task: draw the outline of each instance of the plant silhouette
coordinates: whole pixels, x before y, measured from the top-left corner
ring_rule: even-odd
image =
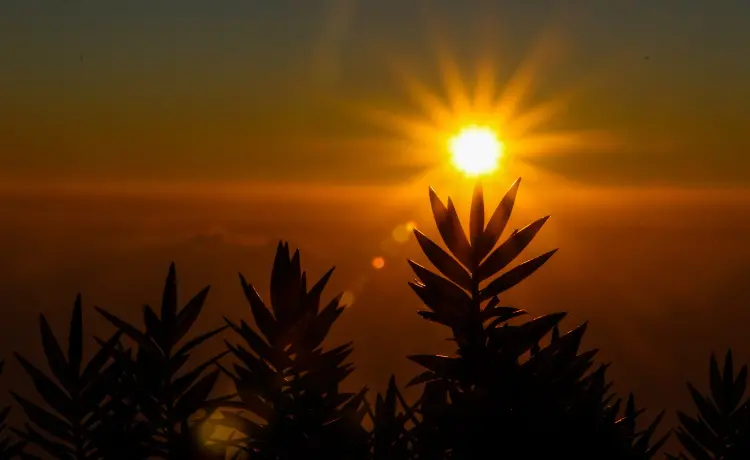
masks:
[[[25,447],[25,443],[17,441],[8,436],[6,430],[7,426],[6,421],[11,409],[10,406],[6,406],[0,409],[0,460],[5,460],[15,458],[21,454]],[[4,361],[0,361],[0,375],[4,367]]]
[[[227,325],[192,335],[210,289],[205,287],[179,310],[175,267],[170,265],[159,313],[146,304],[143,309],[143,327],[135,326],[100,308],[95,309],[117,329],[107,340],[94,337],[99,347],[85,363],[82,300],[78,294],[69,323],[67,350],[58,341],[44,315],[40,315],[40,335],[49,375],[18,353],[16,358],[30,378],[37,395],[10,393],[27,417],[27,423],[3,437],[10,407],[0,409],[0,459],[38,459],[46,456],[65,460],[210,459],[290,460],[307,459],[346,460],[467,460],[496,456],[506,458],[576,458],[580,460],[652,460],[670,435],[657,435],[663,412],[646,424],[632,394],[622,399],[613,393],[607,377],[608,364],[595,363],[596,351],[581,347],[588,323],[560,332],[565,313],[552,313],[522,322],[526,311],[501,304],[501,296],[548,262],[555,249],[510,268],[547,222],[548,215],[514,231],[503,241],[521,180],[515,181],[486,222],[482,187],[474,189],[467,235],[450,198],[445,206],[430,188],[431,209],[445,249],[415,228],[416,240],[435,271],[409,260],[417,279],[409,284],[427,308],[417,312],[428,321],[448,327],[456,347],[454,356],[420,354],[407,357],[423,369],[406,386],[422,385],[420,397],[408,403],[392,375],[385,390],[369,402],[367,386],[355,392],[342,391],[342,383],[354,369],[349,360],[354,344],[329,345],[325,339],[344,310],[340,296],[321,302],[333,268],[309,287],[298,250],[290,254],[289,243],[279,242],[273,263],[267,304],[241,274],[240,279],[252,319],[224,319]],[[698,415],[678,414],[677,438],[685,452],[666,456],[672,460],[737,460],[750,458],[750,405],[746,396],[748,366],[736,372],[730,349],[721,368],[712,354],[709,369],[710,390],[706,396],[687,383]],[[225,350],[194,366],[190,360],[195,351],[226,330],[238,341],[224,339]],[[234,385],[234,394],[218,397],[212,395],[217,379],[227,376]],[[220,427],[234,430],[229,439],[211,438],[211,431]],[[233,363],[220,363],[226,355]]]
[[[433,452],[431,458],[471,459],[480,457],[500,445],[511,451],[524,452],[527,458],[545,458],[555,456],[574,456],[578,458],[650,458],[667,439],[662,437],[653,447],[648,445],[656,424],[644,433],[636,433],[634,426],[638,413],[631,398],[623,418],[614,421],[619,404],[607,405],[603,366],[597,373],[587,374],[593,364],[594,350],[578,354],[586,323],[560,337],[557,328],[565,313],[545,315],[519,325],[512,325],[507,322],[526,313],[522,310],[500,305],[498,296],[525,279],[546,263],[556,250],[552,250],[501,273],[529,244],[547,220],[548,215],[511,234],[507,239],[495,248],[509,220],[520,183],[520,178],[508,190],[486,224],[482,188],[477,184],[472,200],[468,239],[452,201],[443,204],[431,188],[429,193],[434,218],[447,252],[415,228],[416,239],[427,257],[443,277],[414,262],[409,262],[418,279],[409,284],[429,309],[417,312],[425,319],[450,327],[457,346],[457,356],[419,355],[408,357],[427,370],[411,381],[410,385],[425,383],[425,400],[420,408],[423,418],[419,432],[428,437],[432,450],[439,444],[443,453]],[[543,348],[539,342],[551,332],[551,341]],[[545,443],[535,442],[540,431],[546,435]]]
[[[107,449],[103,444],[97,442],[102,429],[107,423],[109,408],[106,402],[110,391],[123,371],[122,363],[110,360],[111,352],[119,339],[119,332],[107,341],[88,363],[83,365],[83,342],[82,301],[80,294],[76,298],[70,322],[67,355],[62,349],[44,315],[40,315],[40,331],[44,353],[53,376],[49,377],[20,354],[16,354],[17,359],[31,379],[38,394],[52,411],[47,410],[14,392],[10,393],[20,405],[31,423],[27,423],[23,430],[16,430],[19,436],[30,444],[35,445],[56,458],[65,459],[86,459],[103,458],[102,448]]]
[[[402,460],[414,458],[415,429],[420,423],[416,416],[416,409],[422,400],[418,401],[413,405],[409,405],[398,388],[395,377],[391,376],[385,395],[377,394],[374,410],[368,406],[368,411],[373,423],[371,434],[371,451],[373,460]],[[403,410],[399,412],[399,404]]]
[[[680,425],[676,431],[676,435],[687,454],[676,456],[668,455],[669,459],[720,460],[736,460],[750,458],[750,414],[748,408],[748,401],[745,397],[747,385],[748,368],[744,364],[735,376],[732,354],[730,349],[726,355],[722,373],[714,354],[711,355],[709,370],[710,391],[708,396],[702,394],[690,383],[686,384],[698,412],[697,417],[691,417],[682,412],[678,412]]]
[[[220,372],[216,369],[206,373],[227,351],[223,352],[189,370],[181,372],[190,358],[192,351],[212,337],[220,333],[226,327],[220,327],[203,333],[190,340],[183,341],[201,313],[210,287],[205,288],[188,301],[184,308],[178,311],[177,281],[175,267],[171,264],[163,292],[160,316],[148,304],[143,307],[144,330],[139,329],[103,309],[96,307],[97,311],[122,332],[136,343],[137,351],[133,359],[129,350],[121,350],[116,354],[118,362],[122,362],[128,368],[121,386],[120,395],[124,405],[137,408],[137,420],[132,421],[145,433],[136,443],[150,457],[173,459],[200,458],[209,454],[198,451],[198,433],[203,421],[210,416],[210,410],[228,398],[209,399]],[[202,410],[203,415],[192,424],[187,422]]]
[[[352,343],[347,343],[325,351],[322,344],[331,327],[343,311],[339,295],[320,309],[321,295],[332,274],[332,268],[308,290],[306,274],[301,269],[299,250],[290,257],[288,244],[279,242],[272,270],[269,310],[253,286],[240,275],[240,280],[259,334],[243,320],[238,324],[226,319],[227,323],[243,340],[244,345],[234,345],[227,341],[227,345],[239,362],[232,367],[235,372],[225,371],[233,380],[239,399],[230,405],[251,414],[254,419],[232,411],[224,411],[225,424],[240,431],[244,436],[242,448],[253,458],[276,459],[324,458],[329,459],[364,458],[367,447],[367,434],[361,426],[365,389],[356,394],[339,392],[339,385],[352,370],[352,365],[344,362],[352,351]]]

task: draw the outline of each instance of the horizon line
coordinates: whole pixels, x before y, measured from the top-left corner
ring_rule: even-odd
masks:
[[[370,196],[374,193],[392,192],[415,193],[423,192],[422,187],[406,181],[402,184],[392,183],[373,183],[357,184],[349,182],[333,182],[329,180],[289,180],[281,181],[259,180],[225,180],[147,179],[46,179],[38,178],[28,179],[0,178],[0,196],[47,196],[53,194],[60,197],[73,197],[90,194],[113,196],[137,196],[157,193],[167,197],[189,196],[249,198],[259,195],[268,198],[270,192],[277,198],[337,198],[355,199],[359,196]],[[567,182],[562,186],[535,184],[534,189],[576,192],[598,191],[602,192],[635,193],[683,192],[721,194],[732,192],[750,192],[750,185],[740,185],[647,183],[626,185],[620,184],[607,185]]]

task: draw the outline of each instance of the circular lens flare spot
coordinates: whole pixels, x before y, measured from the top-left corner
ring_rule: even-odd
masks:
[[[454,164],[458,169],[469,175],[487,174],[497,169],[499,161],[504,151],[504,146],[492,129],[478,126],[469,126],[450,139],[448,147]]]
[[[348,291],[344,291],[341,297],[340,301],[340,305],[347,307],[349,307],[354,303],[355,299],[354,293],[350,290],[346,290]]]
[[[395,228],[392,232],[392,236],[395,241],[399,243],[404,243],[408,241],[411,235],[412,230],[409,226],[405,224],[406,225],[400,225]]]
[[[385,265],[385,261],[383,257],[375,257],[372,261],[372,266],[376,269],[382,269]]]

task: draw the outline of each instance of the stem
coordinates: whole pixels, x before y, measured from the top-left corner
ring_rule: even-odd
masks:
[[[472,269],[472,278],[471,301],[469,307],[467,330],[470,354],[477,355],[481,353],[485,346],[483,322],[481,318],[480,281],[476,275],[479,263],[475,259]]]

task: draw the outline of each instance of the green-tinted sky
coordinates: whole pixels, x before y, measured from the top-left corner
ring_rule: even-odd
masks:
[[[552,123],[578,129],[608,129],[626,140],[627,147],[616,152],[562,152],[537,164],[575,180],[603,183],[661,182],[704,184],[748,183],[750,179],[750,143],[745,136],[750,118],[750,54],[750,4],[743,0],[579,0],[575,1],[407,0],[4,0],[0,2],[0,172],[17,177],[275,180],[280,179],[399,181],[417,172],[404,149],[348,149],[341,140],[392,136],[345,109],[352,103],[378,104],[396,112],[415,113],[398,81],[385,69],[383,56],[399,57],[436,92],[442,94],[424,22],[427,13],[445,25],[445,39],[454,45],[467,76],[487,39],[476,33],[489,17],[494,27],[499,76],[506,78],[529,52],[540,34],[553,29],[571,45],[564,59],[538,73],[538,99],[549,98],[576,84],[584,89]]]

